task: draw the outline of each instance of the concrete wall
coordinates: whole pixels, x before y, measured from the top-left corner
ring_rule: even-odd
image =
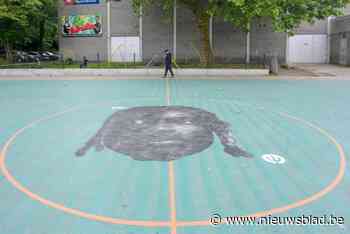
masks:
[[[341,57],[343,53],[343,55],[345,62],[346,65],[350,65],[350,14],[349,16],[337,17],[338,18],[332,20],[331,41],[331,51],[330,62],[335,64],[339,64],[342,59]],[[347,47],[345,51],[341,47],[342,40],[346,40]]]
[[[199,57],[200,43],[200,35],[196,25],[195,18],[192,12],[186,8],[178,4],[177,13],[177,36],[176,40],[177,46],[177,60],[180,62],[199,62],[200,56]]]
[[[132,5],[132,1],[129,1],[124,0],[120,1],[112,1],[111,4],[111,36],[139,36],[139,18],[134,12]]]
[[[330,41],[331,39],[330,48],[330,63],[333,64],[339,64],[340,60],[340,37],[337,35],[331,35]]]
[[[165,48],[173,49],[173,23],[171,19],[167,21],[161,20],[162,16],[162,12],[159,6],[155,6],[143,16],[143,58],[146,63],[154,56],[155,64],[160,63],[162,58],[154,55],[161,53]],[[213,23],[213,47],[217,63],[244,63],[246,54],[246,37],[245,33],[219,18],[214,18]],[[199,62],[199,51],[200,47],[199,34],[194,17],[191,11],[179,5],[177,9],[177,35],[176,37],[177,51],[176,57],[178,62]],[[286,35],[283,33],[274,33],[271,24],[268,20],[255,22],[252,28],[251,39],[251,50],[252,62],[262,63],[264,55],[268,53],[277,53],[280,60],[283,64],[285,61]],[[264,25],[264,27],[259,27],[259,25]]]
[[[102,36],[96,37],[62,37],[61,26],[62,22],[60,19],[59,29],[59,43],[60,51],[64,56],[64,58],[71,58],[75,60],[81,61],[83,56],[85,56],[91,61],[97,60],[97,54],[99,53],[101,60],[107,60],[108,56],[107,49],[107,9],[105,3],[90,5],[73,5],[65,6],[63,1],[58,1],[59,19],[63,16],[76,15],[91,15],[100,14],[102,17]]]
[[[262,18],[264,19],[258,19],[253,22],[251,26],[251,56],[252,62],[259,63],[263,62],[264,55],[270,55],[274,54],[278,56],[280,63],[286,63],[286,47],[287,41],[285,33],[274,32],[270,19]]]
[[[58,1],[59,7],[59,16],[94,14],[98,14],[102,15],[103,33],[101,37],[63,37],[61,31],[59,36],[60,52],[63,53],[65,58],[71,58],[75,60],[82,60],[83,55],[92,61],[97,59],[97,54],[99,54],[101,60],[107,60],[108,56],[107,33],[107,5],[104,0],[101,4],[85,5],[65,6],[63,1]],[[162,60],[161,52],[167,48],[173,51],[173,19],[164,17],[160,4],[156,3],[153,7],[143,15],[143,36],[142,41],[143,49],[142,53],[144,62],[148,62],[153,57],[156,63],[160,63]],[[218,17],[213,19],[213,48],[216,57],[216,61],[222,63],[241,63],[245,61],[246,45],[246,34]],[[268,19],[258,19],[252,24],[251,33],[251,54],[252,62],[262,63],[265,54],[277,54],[281,63],[286,62],[286,34],[274,32],[271,23]],[[197,62],[199,59],[199,50],[200,46],[199,37],[199,33],[196,27],[194,17],[191,11],[179,5],[177,9],[177,60],[180,62]],[[121,1],[112,1],[111,6],[111,36],[136,36],[140,35],[140,31],[139,18],[135,15],[131,4],[131,0],[123,0]],[[339,63],[340,40],[345,37],[349,40],[350,24],[350,16],[339,17],[332,22],[331,45],[331,63]],[[296,30],[296,34],[327,34],[327,20],[320,20],[313,24],[303,23]],[[345,14],[350,14],[350,5],[344,10]],[[348,49],[350,49],[350,40],[349,43]],[[59,27],[61,29],[61,20]]]
[[[350,15],[350,5],[348,5],[344,10],[344,14],[346,15]]]
[[[336,34],[344,32],[350,31],[350,23],[349,25],[350,20],[350,16],[341,16],[343,17],[338,17],[332,20],[332,27],[331,34]]]
[[[163,14],[161,9],[159,5],[155,4],[152,8],[146,11],[143,16],[143,36],[142,40],[143,48],[143,59],[145,63],[149,62],[153,58],[156,64],[162,62],[162,50],[167,49],[173,50],[173,26],[172,19],[166,19]]]
[[[102,14],[103,32],[102,37],[62,37],[61,32],[59,40],[60,46],[60,51],[67,58],[72,58],[75,60],[81,60],[83,56],[87,56],[90,61],[96,60],[98,52],[101,60],[107,60],[108,56],[107,27],[107,5],[105,2],[98,4],[88,5],[64,6],[63,1],[59,1],[59,16],[67,15],[88,14]],[[143,62],[148,63],[153,57],[156,64],[162,61],[162,51],[165,49],[173,50],[173,17],[166,18],[158,2],[144,13],[142,26],[143,30],[142,45]],[[234,63],[242,63],[245,61],[246,45],[246,37],[245,33],[219,18],[213,19],[213,48],[215,52],[217,62]],[[177,48],[177,60],[180,62],[199,62],[199,50],[200,46],[199,33],[195,23],[195,19],[191,11],[180,5],[177,7],[177,36],[176,40]],[[263,56],[267,53],[277,53],[281,61],[285,62],[285,49],[286,43],[285,34],[273,32],[270,21],[260,19],[255,22],[252,27],[251,40],[251,56],[253,62],[262,62]],[[135,15],[131,4],[131,0],[124,0],[111,2],[111,36],[136,36],[140,35],[140,31],[139,18]]]
[[[300,25],[295,31],[296,34],[327,34],[327,26],[328,24],[327,19],[325,20],[319,20],[312,24],[305,22]]]
[[[247,39],[246,34],[242,30],[235,28],[232,24],[225,22],[221,19],[217,17],[213,19],[213,49],[215,53],[215,61],[219,63],[245,63],[246,53]]]
[[[341,40],[343,39],[348,41],[348,51],[345,51],[345,55],[347,53],[348,57],[347,59],[345,58],[347,64],[350,65],[350,32],[350,18],[346,15],[350,15],[350,5],[348,5],[344,10],[344,16],[342,17],[338,17],[332,20],[331,23],[330,45],[330,63],[335,64],[339,64],[341,61]]]

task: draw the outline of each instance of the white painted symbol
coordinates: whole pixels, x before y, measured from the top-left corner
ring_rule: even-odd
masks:
[[[278,155],[272,154],[264,154],[266,155],[262,155],[262,159],[267,162],[274,164],[284,164],[286,161],[287,160],[283,157]]]
[[[112,110],[121,110],[126,109],[126,107],[120,106],[114,106],[113,105]]]

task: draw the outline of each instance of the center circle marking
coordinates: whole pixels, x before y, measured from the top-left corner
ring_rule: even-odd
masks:
[[[30,123],[14,132],[10,138],[5,143],[0,152],[0,168],[5,178],[17,189],[33,200],[37,201],[44,205],[72,215],[91,220],[110,224],[136,226],[153,228],[156,227],[173,227],[174,223],[170,220],[166,221],[146,220],[139,220],[121,219],[89,213],[80,210],[67,207],[63,204],[58,203],[45,198],[31,191],[23,185],[11,174],[6,165],[6,155],[10,147],[15,141],[18,136],[35,125],[63,115],[75,111],[79,110],[79,108],[75,107],[39,119]],[[346,156],[343,148],[332,135],[320,127],[303,119],[281,112],[274,112],[283,117],[302,124],[316,131],[321,135],[327,138],[336,148],[338,152],[339,162],[339,167],[336,177],[326,186],[321,190],[313,194],[302,199],[286,205],[246,215],[243,217],[261,217],[278,214],[296,208],[309,204],[321,198],[332,191],[342,180],[344,176],[346,168]],[[175,226],[179,227],[202,226],[210,226],[211,224],[209,220],[201,220],[185,221],[177,220]]]

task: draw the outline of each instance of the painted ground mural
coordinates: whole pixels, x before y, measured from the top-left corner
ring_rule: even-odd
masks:
[[[83,156],[90,148],[95,147],[96,151],[101,151],[107,148],[113,151],[127,155],[136,160],[147,161],[171,161],[200,152],[208,148],[214,142],[214,132],[224,147],[224,151],[230,155],[238,157],[252,157],[252,155],[239,147],[231,131],[230,126],[227,122],[222,121],[213,113],[197,108],[181,106],[161,106],[157,107],[136,107],[116,112],[107,119],[103,125],[91,139],[80,149],[76,153],[77,156]]]

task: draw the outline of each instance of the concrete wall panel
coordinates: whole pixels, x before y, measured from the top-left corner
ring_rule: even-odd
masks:
[[[97,54],[99,54],[101,60],[107,60],[108,56],[107,49],[107,9],[105,3],[89,5],[71,5],[65,6],[63,1],[59,1],[59,19],[61,16],[76,15],[91,15],[100,14],[102,17],[102,28],[103,32],[102,36],[96,37],[63,37],[61,31],[61,20],[59,24],[59,37],[60,53],[63,53],[65,58],[71,58],[75,60],[81,61],[83,56],[85,56],[91,61],[97,60]]]
[[[264,55],[271,55],[276,54],[281,64],[286,62],[286,45],[287,41],[285,33],[274,32],[272,25],[270,20],[266,19],[257,19],[252,23],[251,30],[251,56],[252,62],[259,63],[263,62]]]
[[[246,55],[246,34],[241,30],[234,27],[231,23],[225,22],[219,18],[214,18],[213,23],[213,47],[215,55],[215,61],[221,63],[244,63]]]
[[[350,65],[350,16],[342,16],[344,17],[339,17],[333,20],[332,19],[331,45],[331,49],[330,62],[334,64],[337,64],[341,63],[341,60],[345,60],[345,65]],[[345,53],[341,47],[343,39],[347,41],[347,47]]]
[[[152,8],[147,10],[143,16],[143,59],[146,63],[150,61],[153,56],[155,63],[160,63],[162,60],[162,50],[168,49],[173,50],[173,26],[172,19],[168,19],[164,16],[161,8],[159,5],[155,4]]]
[[[177,13],[177,60],[180,62],[198,62],[200,58],[199,52],[200,50],[200,36],[199,31],[197,28],[195,18],[192,12],[186,8],[178,4]]]
[[[319,20],[312,24],[305,22],[300,25],[295,31],[296,34],[327,34],[327,19],[325,20]]]
[[[132,1],[122,0],[124,1],[112,1],[111,4],[111,36],[139,36],[139,18],[135,13],[132,6]]]

